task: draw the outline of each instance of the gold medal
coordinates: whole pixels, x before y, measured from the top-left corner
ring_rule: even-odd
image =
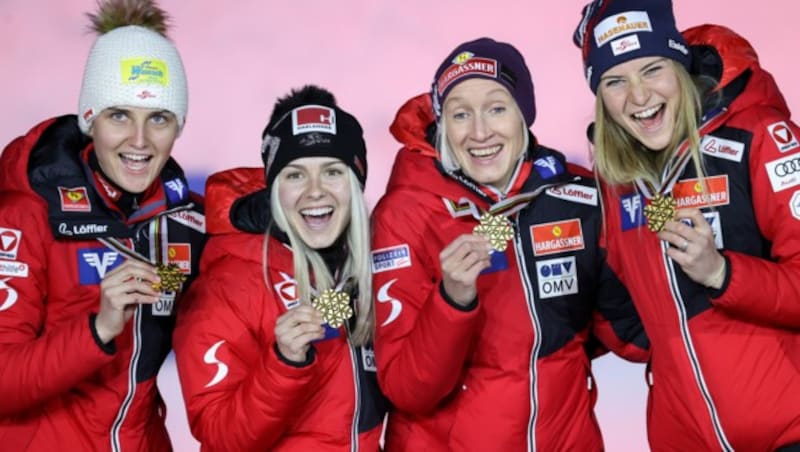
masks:
[[[322,314],[324,320],[333,328],[339,328],[344,322],[352,317],[354,313],[350,305],[350,297],[347,292],[340,291],[336,291],[332,289],[325,289],[319,297],[313,299],[312,306]]]
[[[513,230],[509,221],[506,217],[500,215],[495,216],[487,212],[480,217],[480,224],[473,229],[473,234],[481,235],[488,238],[492,247],[497,251],[503,251],[507,248],[508,242],[514,237]]]
[[[664,227],[665,223],[673,219],[675,215],[677,204],[676,200],[670,195],[664,196],[660,194],[653,197],[649,205],[645,206],[644,211],[645,217],[646,215],[649,230],[656,232],[660,232]]]
[[[183,274],[179,267],[175,264],[170,264],[166,265],[162,264],[158,264],[155,268],[160,279],[160,283],[153,283],[151,287],[156,291],[173,292],[180,290],[181,285],[186,279],[186,275]]]

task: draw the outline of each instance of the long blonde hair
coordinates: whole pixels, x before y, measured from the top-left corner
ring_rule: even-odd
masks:
[[[372,300],[372,283],[369,226],[369,217],[361,185],[352,170],[348,169],[347,173],[351,192],[350,209],[350,219],[346,229],[347,239],[347,256],[339,279],[343,281],[350,277],[354,277],[358,284],[358,294],[355,302],[356,324],[350,335],[352,342],[356,345],[365,345],[371,342],[375,323]],[[288,236],[293,255],[294,276],[298,291],[298,299],[309,302],[312,294],[312,274],[315,288],[319,294],[326,289],[334,288],[335,281],[319,252],[309,247],[300,237],[296,230],[288,221],[279,199],[280,178],[276,178],[270,190],[270,202],[273,221]],[[263,261],[266,276],[267,251],[265,246]]]
[[[662,171],[675,154],[680,144],[687,139],[689,143],[689,149],[698,177],[702,180],[704,174],[700,149],[700,138],[698,130],[698,121],[701,111],[701,93],[692,77],[680,63],[670,59],[668,61],[676,72],[680,89],[678,107],[675,120],[675,127],[667,150],[660,152],[648,150],[621,126],[612,119],[603,102],[601,94],[597,94],[595,103],[594,148],[595,167],[600,177],[611,185],[628,184],[638,178],[656,184],[660,181]]]

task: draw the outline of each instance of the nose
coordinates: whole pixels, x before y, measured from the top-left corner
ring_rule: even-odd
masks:
[[[649,99],[650,91],[646,84],[640,81],[630,83],[630,96],[633,102],[638,105],[645,105]]]
[[[477,141],[483,141],[489,137],[491,133],[485,118],[481,115],[475,115],[474,119],[472,123],[471,134],[473,139]]]
[[[146,122],[142,122],[134,121],[131,126],[131,135],[130,140],[131,146],[137,149],[142,149],[146,148],[147,144],[147,135]]]
[[[306,194],[309,198],[314,199],[321,199],[324,195],[324,191],[321,178],[319,175],[313,175],[308,178],[308,185]]]

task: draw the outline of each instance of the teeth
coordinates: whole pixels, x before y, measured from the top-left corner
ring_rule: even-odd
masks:
[[[128,154],[121,154],[123,158],[134,161],[146,161],[148,160],[152,157],[148,155]]]
[[[650,108],[641,112],[635,113],[633,114],[634,118],[639,119],[647,119],[651,117],[657,113],[661,108],[661,104]]]
[[[300,213],[305,216],[322,216],[327,215],[333,212],[333,208],[329,206],[327,207],[321,207],[306,209],[301,210]]]
[[[481,149],[471,148],[470,147],[469,152],[472,156],[479,157],[483,157],[492,155],[500,151],[502,145],[496,145],[491,147]]]

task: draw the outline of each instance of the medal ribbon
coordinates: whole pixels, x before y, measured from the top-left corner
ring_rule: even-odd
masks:
[[[667,196],[691,159],[691,152],[688,152],[689,146],[689,140],[684,140],[679,146],[672,160],[666,165],[658,188],[654,187],[650,182],[640,178],[635,179],[635,183],[638,189],[646,198],[651,200],[657,196]],[[699,128],[699,134],[701,137],[720,126],[727,118],[727,109],[721,108],[708,113],[708,115],[703,117],[704,121]]]

